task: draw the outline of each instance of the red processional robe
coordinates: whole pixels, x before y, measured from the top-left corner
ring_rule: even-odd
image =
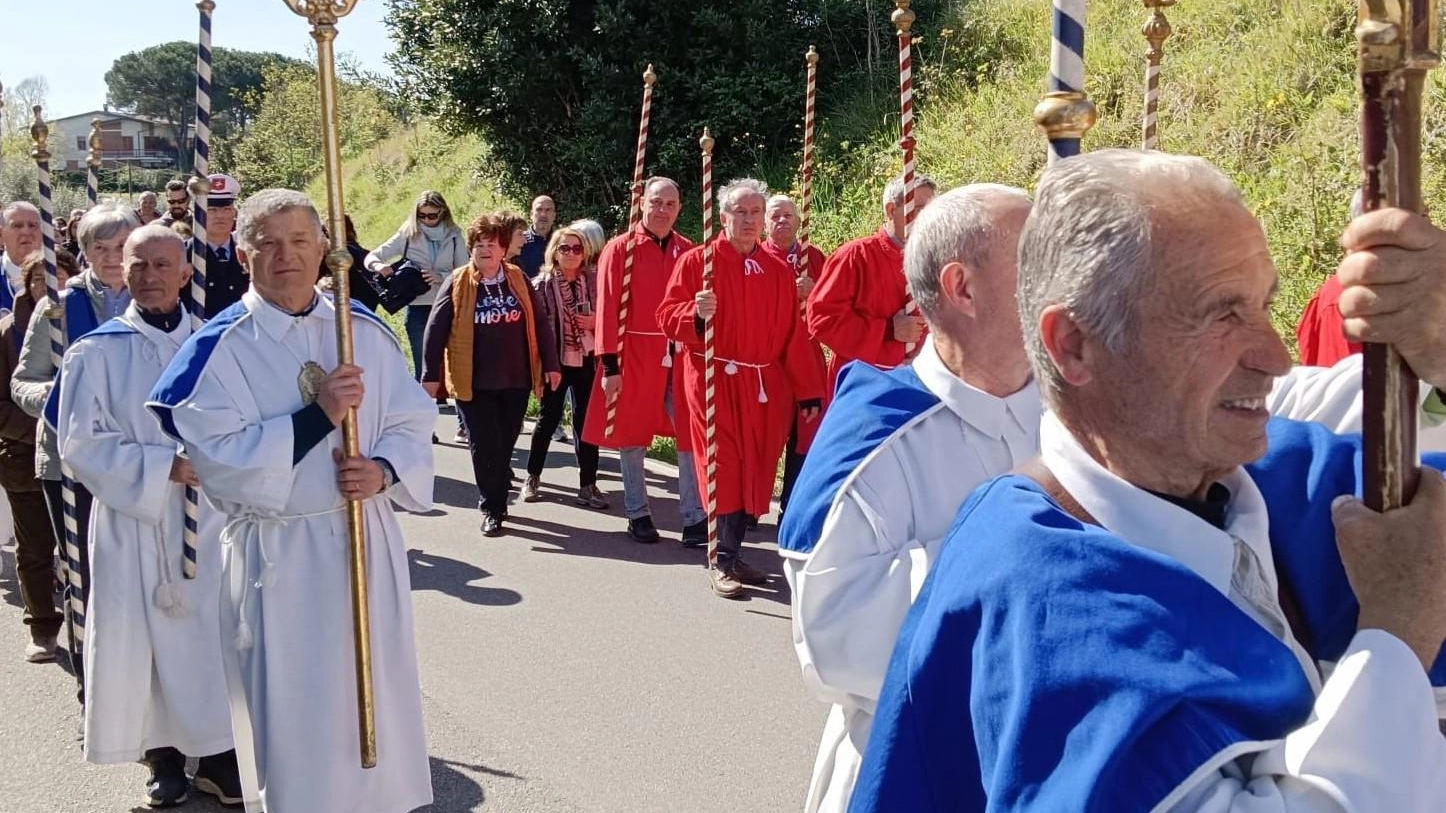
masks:
[[[679,451],[688,451],[686,403],[682,393],[682,373],[674,351],[658,324],[657,310],[678,259],[694,246],[691,241],[674,231],[663,248],[640,224],[631,233],[636,239],[627,324],[620,330],[619,310],[628,233],[614,237],[601,252],[598,263],[598,290],[595,325],[596,351],[599,367],[583,431],[583,441],[603,447],[617,449],[650,445],[655,436],[678,437]],[[617,353],[623,329],[627,331],[619,364],[623,383],[618,400],[617,420],[612,436],[605,435],[607,402],[602,390],[602,355]],[[670,420],[663,404],[669,380],[673,381],[675,420]],[[662,365],[665,358],[673,359],[670,367]]]
[[[825,264],[823,272],[807,303],[807,324],[813,337],[829,348],[832,354],[828,367],[829,390],[831,394],[842,366],[855,359],[886,369],[898,366],[906,360],[906,344],[893,339],[892,320],[908,300],[903,264],[903,252],[886,230],[882,228],[873,235],[846,243],[838,248]]]
[[[821,400],[825,388],[800,314],[792,268],[772,255],[756,249],[744,258],[722,234],[713,239],[713,288],[719,304],[714,319],[717,459],[716,506],[719,515],[742,511],[758,517],[769,512],[777,467],[799,401]],[[703,247],[698,247],[682,255],[657,313],[663,332],[683,345],[684,391],[689,402],[690,425],[696,470],[705,505],[707,501],[703,337],[696,323],[695,294],[702,289]]]
[[[1302,365],[1329,367],[1350,355],[1362,352],[1362,344],[1346,340],[1343,328],[1344,319],[1339,308],[1339,301],[1343,289],[1338,277],[1333,275],[1325,281],[1308,302],[1296,330],[1299,358]]]
[[[796,280],[801,270],[802,253],[798,241],[786,249],[766,240],[761,245],[762,250],[787,263],[793,269]],[[800,422],[797,429],[795,451],[801,455],[807,452],[821,422],[822,412],[817,420],[810,422]],[[810,341],[814,351],[815,363],[819,370],[820,380],[826,381],[824,407],[826,408],[832,389],[831,383],[832,379],[827,373],[827,361],[823,350],[824,344],[811,336]],[[827,259],[823,252],[811,243],[806,250],[808,260],[806,272],[816,285],[822,274]]]

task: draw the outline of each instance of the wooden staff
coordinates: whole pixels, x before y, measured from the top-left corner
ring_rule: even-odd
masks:
[[[1421,189],[1422,126],[1421,103],[1426,71],[1440,64],[1439,30],[1435,0],[1361,0],[1356,31],[1362,108],[1360,125],[1363,179],[1363,212],[1390,207],[1424,213]],[[1396,349],[1388,344],[1365,343],[1363,384],[1364,502],[1378,512],[1404,505],[1414,492],[1419,474],[1416,439],[1417,380]]]
[[[49,302],[47,311],[50,359],[54,368],[58,373],[63,358],[66,342],[62,327],[56,255],[52,192],[48,145],[49,131],[42,114],[42,107],[36,104],[32,109],[34,118],[30,131],[34,147],[31,154],[36,162],[47,295]],[[72,662],[76,662],[83,651],[85,627],[84,579],[80,568],[81,560],[75,486],[70,467],[61,461],[62,516],[65,574],[64,604]]]
[[[1079,154],[1082,137],[1096,123],[1097,111],[1085,94],[1084,51],[1085,0],[1053,0],[1050,90],[1034,110],[1035,121],[1044,131],[1049,142],[1049,162]]]
[[[650,63],[643,74],[644,88],[633,176],[630,192],[629,230],[625,248],[625,254],[618,308],[617,347],[619,365],[623,364],[623,354],[630,303],[630,285],[637,239],[636,231],[641,219],[641,212],[645,158],[652,100],[652,91],[656,76]],[[605,437],[611,437],[615,430],[619,399],[613,398],[606,403]],[[671,359],[670,354],[665,356],[665,362]]]
[[[704,395],[706,500],[707,524],[707,558],[710,568],[716,565],[718,544],[717,503],[717,476],[718,458],[716,404],[715,344],[715,317],[705,320],[704,338]],[[711,242],[713,223],[712,152],[715,142],[706,126],[699,143],[702,151],[703,253],[702,290],[711,292],[713,281],[713,247]]]
[[[1173,32],[1162,10],[1174,5],[1177,0],[1144,0],[1145,7],[1151,10],[1151,15],[1141,30],[1150,47],[1147,54],[1142,147],[1147,150],[1156,150],[1158,141],[1157,116],[1159,93],[1159,77],[1164,50],[1164,43]]]
[[[194,176],[189,186],[193,199],[193,235],[191,257],[192,273],[191,284],[193,329],[198,330],[205,322],[207,268],[205,235],[209,186],[208,182],[212,68],[212,16],[215,6],[214,0],[201,0],[196,5],[199,12],[199,31],[197,49],[193,170]],[[199,516],[199,491],[188,484],[184,490],[182,548],[182,574],[185,579],[195,579],[197,571]]]
[[[90,206],[95,206],[98,201],[98,169],[101,164],[102,139],[100,133],[100,118],[93,118],[91,122],[91,128],[88,141],[89,148],[86,162],[87,166],[87,199]]]
[[[339,364],[351,365],[354,361],[349,275],[347,271],[351,261],[345,245],[344,201],[338,129],[337,87],[334,48],[337,21],[355,9],[358,0],[284,0],[292,11],[308,19],[317,48],[322,140],[328,197],[329,251],[325,260],[332,271]],[[351,584],[361,766],[369,769],[376,765],[377,751],[372,680],[365,528],[362,502],[348,499],[349,573]],[[342,426],[343,454],[348,458],[359,455],[359,440],[356,408],[350,408],[344,417]]]
[[[812,196],[812,185],[814,166],[814,141],[816,86],[816,73],[819,57],[815,48],[811,45],[805,55],[806,67],[806,97],[804,122],[802,172],[802,194],[799,237],[799,272],[801,276],[808,276],[809,272],[810,223]]]
[[[905,230],[902,238],[906,243],[916,214],[914,205],[915,169],[915,142],[913,134],[913,107],[911,49],[912,40],[911,27],[917,15],[909,8],[911,0],[895,0],[896,9],[891,15],[891,20],[896,27],[898,39],[898,53],[901,123],[901,137],[900,144],[903,154],[903,169]],[[906,286],[904,309],[907,314],[914,315],[919,312],[917,302],[909,295]],[[908,342],[906,346],[906,358],[913,355],[917,346],[917,342]]]

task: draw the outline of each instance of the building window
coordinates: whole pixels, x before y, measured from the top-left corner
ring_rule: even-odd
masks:
[[[86,140],[84,136],[76,136],[76,148],[79,150],[83,150],[87,149]]]

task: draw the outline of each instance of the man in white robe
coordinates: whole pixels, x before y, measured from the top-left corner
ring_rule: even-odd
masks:
[[[1263,235],[1230,182],[1202,161],[1128,151],[1100,151],[1050,168],[1021,239],[1019,295],[1031,364],[1051,410],[1042,427],[1043,473],[998,478],[974,493],[949,532],[898,638],[849,810],[856,811],[1030,810],[1313,811],[1437,810],[1446,794],[1446,742],[1437,730],[1432,684],[1446,683],[1446,659],[1438,659],[1446,623],[1446,550],[1446,483],[1425,469],[1417,505],[1378,516],[1351,499],[1359,438],[1332,435],[1320,426],[1268,418],[1271,380],[1288,372],[1289,358],[1269,319],[1276,278]],[[1342,272],[1348,332],[1392,340],[1428,383],[1446,383],[1438,318],[1446,297],[1437,268],[1442,234],[1419,218],[1388,211],[1351,225]]]
[[[94,496],[88,535],[92,576],[86,640],[85,759],[95,764],[116,764],[144,760],[151,769],[147,803],[156,808],[183,803],[189,788],[184,762],[188,756],[201,757],[195,786],[229,804],[241,803],[222,662],[219,624],[221,515],[207,506],[199,506],[196,578],[181,578],[185,487],[196,484],[195,473],[174,439],[165,435],[146,407],[148,393],[191,332],[191,322],[182,311],[179,294],[191,275],[180,236],[154,224],[131,232],[124,245],[125,280],[133,298],[126,312],[74,343],[65,355],[59,380],[56,428],[61,458]]]
[[[250,197],[240,208],[236,237],[239,255],[251,274],[252,290],[190,339],[152,392],[151,406],[167,431],[182,439],[209,500],[226,515],[221,623],[227,676],[247,810],[271,813],[404,813],[432,802],[414,637],[406,546],[390,503],[418,512],[430,507],[433,480],[432,435],[437,407],[412,379],[393,333],[383,322],[358,307],[353,314],[355,355],[367,368],[338,363],[333,302],[314,289],[325,246],[317,213],[305,195],[287,190],[267,190]],[[345,507],[347,498],[362,500],[365,519],[378,764],[369,770],[360,767]],[[355,405],[361,456],[342,461],[340,419]]]
[[[961,505],[974,487],[1038,455],[1042,404],[1025,353],[1015,305],[1016,245],[1030,205],[1022,190],[979,183],[940,195],[919,217],[905,255],[906,276],[929,324],[930,337],[912,365],[885,374],[858,364],[848,369],[818,436],[794,496],[798,509],[783,519],[779,545],[792,590],[794,642],[807,686],[831,706],[805,803],[806,813],[839,813],[848,807],[895,638]],[[1321,423],[1337,431],[1358,431],[1360,424],[1360,360],[1357,355],[1331,368],[1298,368],[1277,380],[1267,406],[1273,414]],[[1423,447],[1444,448],[1438,418],[1422,411]],[[1419,301],[1421,324],[1431,324],[1433,302]]]

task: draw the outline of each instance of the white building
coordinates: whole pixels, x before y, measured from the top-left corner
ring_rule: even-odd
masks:
[[[88,155],[92,119],[99,119],[102,143],[101,158],[103,167],[115,167],[130,164],[145,168],[175,168],[179,166],[175,134],[169,123],[155,119],[107,110],[98,110],[49,121],[51,132],[52,167],[58,170],[76,171],[85,169]],[[191,148],[189,138],[191,128],[187,126],[179,149],[189,152]]]

